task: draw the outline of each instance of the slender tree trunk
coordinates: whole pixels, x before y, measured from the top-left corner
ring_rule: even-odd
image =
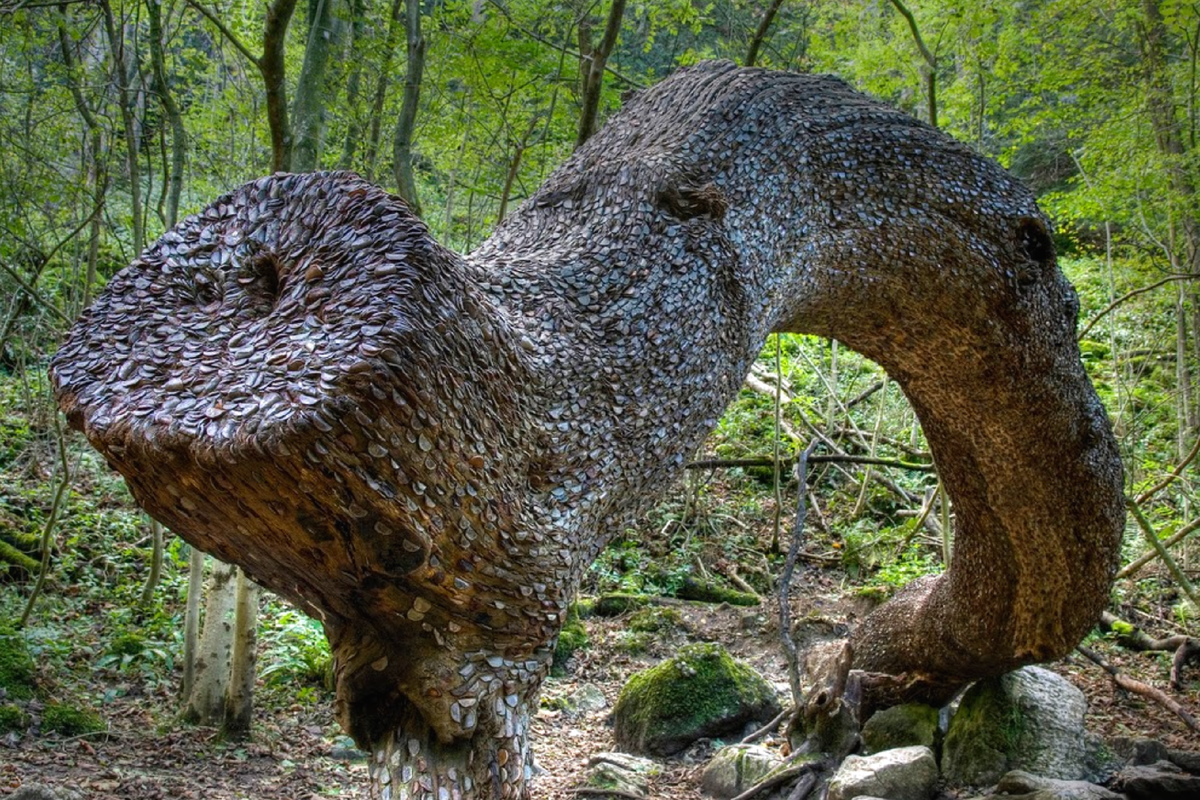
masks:
[[[297,0],[274,0],[267,9],[262,56],[256,62],[264,83],[272,150],[272,171],[285,171],[291,168],[293,142],[288,112],[285,59],[286,32]]]
[[[404,89],[400,114],[395,130],[393,145],[393,170],[399,196],[406,201],[415,214],[420,216],[421,210],[414,176],[412,147],[425,60],[426,42],[422,34],[420,0],[405,0],[405,29],[407,37],[407,53],[408,59],[405,72]]]
[[[900,0],[891,0],[892,4],[905,19],[924,62],[924,66],[922,70],[926,85],[927,111],[929,124],[938,128],[937,93],[937,74],[938,60],[936,55],[927,46],[921,34],[914,15]]]
[[[204,588],[203,583],[205,554],[194,546],[190,548],[189,563],[188,591],[185,614],[184,631],[183,676],[181,696],[186,704],[189,699],[195,682],[196,664],[198,656],[200,617],[200,605]]]
[[[310,23],[304,60],[295,90],[292,112],[292,120],[294,140],[289,168],[297,173],[319,170],[326,122],[326,104],[327,100],[326,73],[331,56],[338,48],[340,26],[337,20],[339,0],[310,0]]]
[[[182,713],[185,721],[206,725],[223,725],[233,649],[237,593],[236,586],[237,567],[216,561],[206,587],[203,625],[194,668],[194,679]]]
[[[606,63],[616,44],[627,0],[613,0],[603,37],[598,45],[593,46],[588,13],[584,12],[581,16],[578,25],[578,39],[580,55],[581,89],[581,109],[575,146],[579,148],[596,131]]]
[[[351,0],[351,31],[348,44],[344,51],[350,63],[350,71],[346,86],[346,94],[344,106],[349,117],[349,121],[339,162],[339,169],[346,170],[352,169],[363,132],[362,120],[359,107],[359,99],[362,89],[362,79],[363,65],[360,59],[353,56],[363,41],[365,32],[365,15],[364,0]]]
[[[152,69],[155,92],[167,118],[171,131],[171,152],[168,176],[164,221],[167,228],[173,227],[177,220],[182,188],[187,143],[186,132],[181,112],[171,92],[167,77],[165,65],[161,7],[163,0],[150,0],[147,4],[149,22]]]
[[[144,219],[139,154],[139,138],[131,78],[131,66],[126,58],[126,45],[123,22],[119,25],[113,12],[110,0],[98,0],[103,13],[106,33],[109,41],[118,97],[118,105],[121,115],[126,146],[126,166],[129,185],[132,220],[132,245],[134,253],[141,253],[145,244]]]
[[[1200,226],[1195,211],[1196,187],[1186,166],[1187,153],[1166,68],[1164,46],[1166,30],[1158,0],[1143,0],[1144,27],[1142,40],[1143,66],[1146,85],[1146,103],[1158,151],[1164,158],[1171,187],[1176,197],[1171,214],[1170,259],[1180,262],[1176,269],[1195,274],[1200,263]],[[1196,429],[1196,411],[1193,405],[1192,377],[1187,362],[1188,349],[1186,345],[1187,329],[1184,305],[1186,290],[1181,288],[1177,301],[1177,373],[1180,383],[1180,455],[1186,453],[1186,435]]]
[[[253,689],[256,676],[256,628],[260,590],[246,575],[243,570],[238,569],[236,578],[235,623],[232,638],[232,647],[229,679],[226,691],[222,732],[228,738],[240,739],[249,735],[253,709]]]
[[[755,66],[759,52],[774,19],[782,4],[783,0],[771,0],[771,4],[763,16],[751,40],[745,61],[745,66]]]
[[[147,577],[140,600],[143,606],[149,606],[160,579],[163,556],[163,526],[156,520],[151,519],[149,524],[152,541],[152,554]]]
[[[400,33],[403,29],[404,11],[404,0],[392,0],[384,59],[377,80],[368,125],[367,151],[364,159],[365,163],[364,176],[373,181],[377,163],[379,147],[382,134],[382,117],[396,49],[398,45]]]
[[[69,88],[76,109],[85,125],[84,167],[92,197],[94,212],[89,228],[84,283],[81,298],[81,309],[90,305],[92,288],[95,286],[107,179],[103,156],[104,146],[103,129],[82,94],[74,50],[66,30],[65,11],[60,11],[57,27],[60,47],[66,71],[70,76]]]

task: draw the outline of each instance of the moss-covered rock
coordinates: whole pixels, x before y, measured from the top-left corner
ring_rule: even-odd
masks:
[[[29,722],[28,717],[22,709],[13,704],[0,704],[0,733],[5,733],[11,731],[22,731],[27,727]]]
[[[58,703],[48,703],[42,713],[41,728],[42,732],[56,732],[65,736],[72,736],[103,731],[105,727],[99,715],[89,709],[73,705]]]
[[[1044,777],[1071,780],[1081,777],[1085,769],[1084,716],[1087,705],[1082,693],[1065,679],[1050,671],[1037,667],[1027,667],[997,678],[978,682],[964,696],[951,722],[943,747],[943,773],[953,785],[980,786],[992,784],[1011,769],[1022,769]]]
[[[753,606],[761,604],[760,598],[753,594],[729,589],[712,582],[698,580],[688,577],[676,593],[679,598],[689,600],[713,603],[726,603],[737,606]]]
[[[909,703],[881,710],[872,715],[862,729],[861,734],[866,751],[870,754],[901,747],[920,745],[933,749],[938,730],[938,710],[925,704]]]
[[[632,676],[623,689],[614,710],[614,733],[619,748],[631,752],[665,756],[679,752],[700,738],[713,738],[739,733],[750,721],[766,721],[778,714],[779,708],[774,690],[752,667],[734,659],[718,644],[703,643],[682,647],[677,656]]]
[[[33,697],[35,686],[35,665],[24,636],[17,632],[6,628],[0,628],[0,688],[6,691],[8,697],[16,699],[27,699]]]

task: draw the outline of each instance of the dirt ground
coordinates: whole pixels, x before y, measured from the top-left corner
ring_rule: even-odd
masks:
[[[251,743],[222,744],[212,729],[178,728],[170,723],[172,698],[133,693],[117,697],[101,709],[110,733],[84,738],[0,737],[0,798],[28,781],[77,789],[85,798],[133,800],[306,800],[331,797],[366,797],[366,764],[350,757],[326,700],[316,705],[285,705],[260,711]],[[778,641],[778,622],[770,604],[757,608],[677,604],[682,624],[642,642],[645,650],[629,646],[624,618],[586,620],[591,643],[573,658],[564,677],[549,680],[533,728],[538,775],[532,787],[535,799],[569,798],[582,781],[589,756],[615,748],[608,716],[626,677],[671,655],[680,645],[693,641],[717,641],[761,671],[786,696],[786,667]],[[1088,728],[1102,736],[1149,736],[1176,748],[1200,751],[1200,739],[1169,712],[1144,699],[1115,689],[1107,674],[1078,655],[1049,666],[1083,689],[1089,700]],[[1104,641],[1095,645],[1118,669],[1165,690],[1194,713],[1200,709],[1200,666],[1192,666],[1183,692],[1168,689],[1169,657],[1123,652]],[[714,745],[702,743],[676,758],[662,762],[662,772],[651,782],[651,797],[663,800],[699,800],[699,772]],[[865,609],[858,603],[840,598],[836,583],[813,573],[797,616],[818,615],[837,623],[850,622]],[[607,707],[582,714],[553,709],[586,683],[601,689]],[[782,738],[767,738],[767,747],[782,747]]]

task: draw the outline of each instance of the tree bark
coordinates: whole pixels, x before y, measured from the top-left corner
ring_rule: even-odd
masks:
[[[260,592],[258,588],[247,576],[244,570],[238,569],[236,575],[234,598],[234,624],[231,637],[230,664],[229,677],[225,692],[221,730],[225,737],[233,739],[243,739],[249,736],[253,713],[253,692],[256,676],[256,630]]]
[[[420,0],[405,0],[405,29],[407,40],[407,60],[401,109],[393,141],[393,171],[399,196],[405,200],[416,215],[422,215],[413,169],[412,145],[415,129],[425,60],[426,42],[422,33]]]
[[[183,675],[181,693],[185,710],[195,682],[199,648],[200,608],[204,585],[204,574],[205,554],[192,546],[189,558],[188,592],[185,611],[184,626]]]
[[[183,719],[187,722],[203,725],[220,726],[225,718],[226,695],[229,685],[234,630],[236,619],[236,579],[238,568],[232,564],[216,562],[206,585],[203,624],[196,660],[191,670],[194,677],[183,711]]]
[[[570,598],[599,549],[678,475],[738,388],[771,331],[832,337],[883,365],[919,414],[956,513],[955,549],[946,574],[912,585],[867,618],[854,634],[854,668],[893,675],[913,695],[940,699],[971,680],[1068,653],[1106,607],[1124,523],[1121,463],[1101,405],[1080,362],[1075,338],[1076,296],[1057,267],[1046,223],[1029,192],[993,163],[909,116],[864,98],[836,79],[747,69],[720,62],[683,70],[641,95],[584,145],[467,258],[441,248],[402,203],[348,173],[275,176],[242,187],[168,235],[111,284],[52,360],[56,394],[70,421],[122,472],[141,505],[186,539],[230,560],[322,621],[335,654],[338,718],[357,741],[374,751],[373,781],[394,795],[527,798],[531,765],[528,726]]]

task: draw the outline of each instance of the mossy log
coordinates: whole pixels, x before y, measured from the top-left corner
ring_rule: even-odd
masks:
[[[122,472],[143,508],[190,542],[233,563],[322,620],[337,660],[339,717],[359,742],[375,751],[373,778],[395,795],[526,798],[532,767],[528,725],[571,596],[594,556],[677,476],[736,392],[769,333],[780,330],[833,337],[881,364],[905,391],[921,421],[957,515],[954,556],[944,576],[913,584],[867,618],[854,635],[856,667],[904,676],[917,695],[945,695],[968,681],[1065,654],[1088,632],[1107,600],[1124,522],[1121,465],[1107,419],[1080,362],[1075,336],[1077,296],[1058,269],[1047,224],[1028,189],[963,144],[832,79],[709,64],[685,70],[637,96],[468,257],[443,249],[402,202],[351,174],[275,175],[242,187],[171,230],[114,279],[72,332],[51,365],[57,397],[70,422]]]

